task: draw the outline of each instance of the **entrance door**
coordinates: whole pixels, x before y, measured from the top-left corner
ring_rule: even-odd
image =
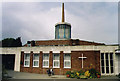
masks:
[[[15,54],[2,54],[2,63],[5,68],[5,69],[10,70],[14,70],[15,57]]]

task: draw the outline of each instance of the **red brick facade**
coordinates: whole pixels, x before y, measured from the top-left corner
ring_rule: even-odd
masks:
[[[96,51],[90,50],[92,51],[71,51],[71,67],[70,69],[66,68],[64,68],[64,52],[62,51],[60,51],[60,68],[55,68],[53,69],[55,74],[65,74],[67,70],[68,71],[73,70],[78,70],[78,71],[82,69],[82,60],[83,59],[77,58],[82,56],[82,52],[86,58],[87,57],[88,58],[84,59],[83,64],[83,68],[84,66],[83,70],[90,69],[90,68],[94,68],[98,71],[100,71],[100,51]],[[20,71],[23,72],[37,73],[41,74],[45,74],[48,72],[46,72],[48,68],[43,68],[42,65],[43,53],[41,50],[39,54],[40,54],[39,57],[39,67],[33,67],[33,56],[34,52],[31,51],[30,56],[30,67],[24,67],[24,52],[21,52],[21,62]],[[51,50],[49,53],[49,67],[52,66],[53,66],[53,53]]]
[[[70,46],[83,45],[106,45],[103,43],[98,43],[86,41],[81,40],[77,39],[71,39],[69,40],[50,40],[36,41],[29,41],[30,44],[31,42],[31,46],[55,46],[61,45]],[[23,45],[26,46],[27,46],[27,44]],[[35,45],[33,45],[33,44],[34,44]]]

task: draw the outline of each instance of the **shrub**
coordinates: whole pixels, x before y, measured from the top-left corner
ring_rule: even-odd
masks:
[[[71,71],[67,71],[66,74],[67,76],[65,77],[70,77],[71,75]]]
[[[82,79],[86,79],[88,78],[84,75],[81,75],[80,78]]]
[[[90,75],[89,71],[86,71],[84,75],[87,77],[91,76]]]
[[[91,77],[92,75],[92,78],[97,78],[96,72],[97,73],[95,69],[94,70],[93,68],[89,70],[90,74]]]
[[[81,70],[77,72],[81,74],[78,75],[84,75],[84,71],[82,70]]]
[[[79,76],[81,74],[78,72],[76,72],[76,75]]]
[[[71,71],[71,76],[69,77],[73,78],[77,78],[77,73],[76,75],[77,71]]]
[[[71,75],[71,71],[67,71],[66,74],[67,76],[68,74]]]

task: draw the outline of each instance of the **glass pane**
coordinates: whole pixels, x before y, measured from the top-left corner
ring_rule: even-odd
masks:
[[[105,73],[104,68],[103,66],[102,69],[102,73]]]
[[[58,61],[54,61],[54,66],[57,67],[59,66],[59,62]]]
[[[113,73],[113,67],[111,67],[111,73]]]
[[[49,54],[44,54],[43,59],[44,60],[49,60]]]
[[[106,66],[109,66],[109,62],[110,61],[106,60]]]
[[[70,60],[70,54],[65,54],[64,59],[65,60]]]
[[[30,58],[30,54],[25,54],[25,60],[29,60]]]
[[[109,67],[106,67],[106,73],[109,73]]]
[[[63,38],[64,36],[64,28],[60,27],[59,30],[59,34],[60,38]]]
[[[101,59],[104,59],[104,53],[101,53]]]
[[[39,54],[34,54],[33,59],[34,60],[39,60]]]
[[[59,60],[59,54],[54,54],[53,60],[54,59],[55,60]]]
[[[25,65],[29,65],[29,61],[25,61]]]
[[[70,62],[69,61],[65,61],[65,67],[70,67]]]
[[[43,66],[48,66],[48,61],[43,61]]]
[[[110,59],[113,59],[113,53],[110,53]]]
[[[101,60],[101,66],[104,66],[104,60]]]
[[[108,59],[108,53],[104,54],[106,55],[106,59]]]
[[[38,66],[38,61],[34,61],[34,66]]]
[[[70,33],[68,28],[65,29],[65,34],[66,38],[69,38],[69,33]]]
[[[110,60],[110,65],[113,66],[113,60]]]

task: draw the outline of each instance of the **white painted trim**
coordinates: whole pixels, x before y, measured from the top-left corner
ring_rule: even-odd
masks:
[[[115,71],[114,67],[115,69],[114,62],[114,52],[107,52],[105,53],[104,51],[104,67],[105,73],[102,73],[102,66],[100,66],[101,68],[101,75],[115,75]],[[109,67],[109,73],[106,73],[106,53],[108,53],[108,57]],[[111,73],[111,69],[110,60],[110,53],[112,53],[113,59],[112,58],[113,62],[113,73]],[[100,62],[101,60],[101,55],[100,57]]]
[[[50,59],[46,60],[43,59],[42,63],[42,67],[45,68],[49,68],[49,60]],[[48,61],[48,66],[44,66],[43,63],[44,65],[44,61]],[[49,53],[43,53],[43,57],[44,59],[44,54],[48,54],[48,59],[49,57]]]
[[[53,59],[53,68],[60,68],[60,53],[59,56],[59,60],[55,60]],[[57,61],[58,62],[58,66],[56,66],[58,67],[54,66],[54,62]],[[55,53],[54,55],[53,53],[53,58],[54,58]]]
[[[77,57],[82,59],[82,69],[84,65],[83,64],[83,60],[88,57],[84,57],[83,54],[82,52],[82,57]]]
[[[71,68],[71,53],[70,55],[70,60],[64,60],[64,68]],[[65,67],[65,61],[69,61],[70,63],[70,67]],[[65,59],[65,55],[64,53],[64,57]],[[69,54],[68,52],[67,54]]]
[[[33,54],[33,67],[39,67],[39,57],[40,55],[38,53],[38,60],[34,60],[34,55],[37,53]],[[38,66],[34,66],[34,61],[38,61]]]
[[[28,60],[25,60],[25,56],[26,54],[24,54],[24,67],[30,67],[30,54],[29,54],[29,59]],[[29,62],[29,65],[25,65],[25,61],[28,61]],[[27,54],[28,54],[28,53]]]

